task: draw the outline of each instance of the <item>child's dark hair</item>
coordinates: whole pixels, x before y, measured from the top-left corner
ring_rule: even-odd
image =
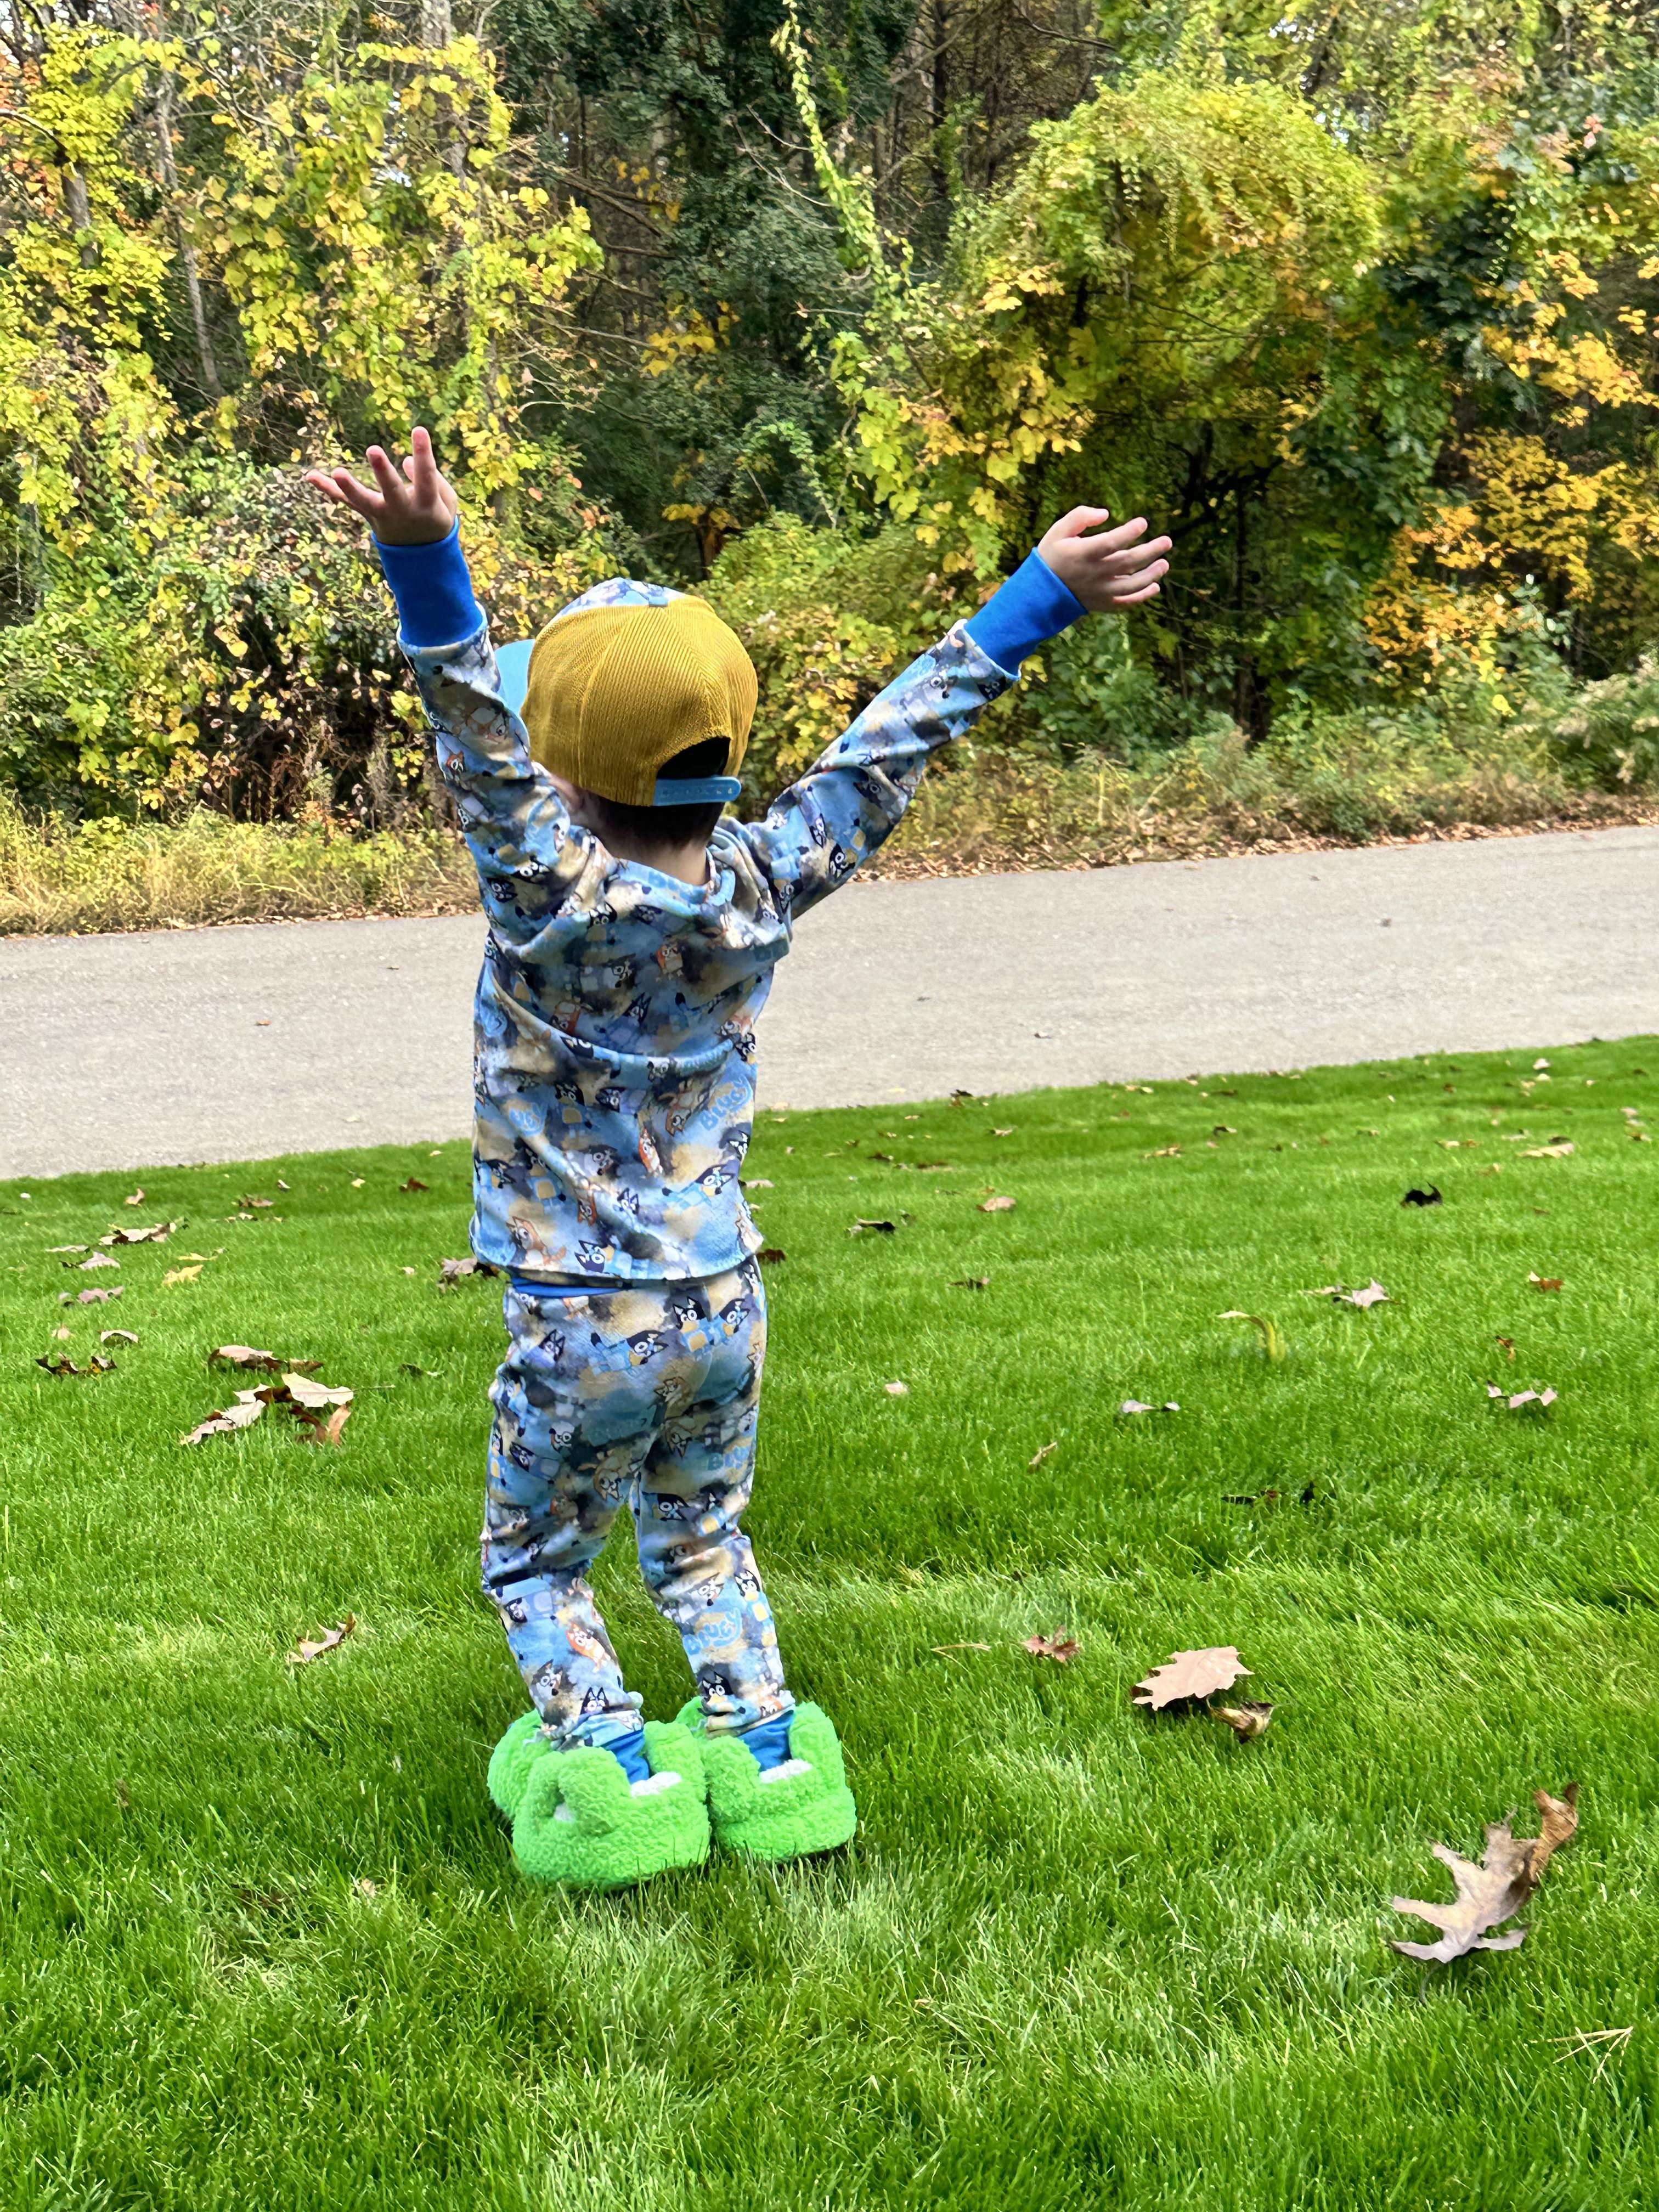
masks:
[[[586,815],[601,841],[610,843],[614,834],[620,833],[622,842],[646,850],[670,851],[694,842],[708,842],[724,810],[721,802],[709,801],[677,805],[643,806],[614,800],[590,793]],[[729,748],[727,738],[715,736],[683,750],[664,763],[658,774],[664,778],[702,778],[726,775]]]

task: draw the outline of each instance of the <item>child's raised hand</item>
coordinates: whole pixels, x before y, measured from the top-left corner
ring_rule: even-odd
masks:
[[[384,449],[375,445],[368,449],[367,459],[375,480],[375,489],[365,485],[343,466],[331,471],[308,471],[306,481],[332,502],[349,507],[368,521],[377,541],[388,545],[415,545],[434,543],[447,536],[459,510],[455,495],[436,466],[428,431],[417,426],[411,434],[411,450],[400,475]]]
[[[1109,511],[1079,506],[1054,523],[1036,548],[1043,561],[1088,611],[1099,613],[1134,606],[1158,595],[1173,541],[1167,536],[1140,543],[1149,525],[1140,517],[1107,531],[1097,527],[1109,520]]]

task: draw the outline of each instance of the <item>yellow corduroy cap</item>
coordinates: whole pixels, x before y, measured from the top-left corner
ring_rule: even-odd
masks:
[[[574,784],[613,801],[647,806],[656,803],[656,781],[665,763],[691,745],[718,737],[726,740],[725,774],[734,777],[744,755],[757,696],[757,673],[740,641],[705,602],[683,595],[663,605],[611,605],[584,609],[555,618],[534,640],[522,714],[534,759]]]

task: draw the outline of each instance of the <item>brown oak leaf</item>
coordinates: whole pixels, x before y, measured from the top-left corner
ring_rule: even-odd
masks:
[[[1068,1664],[1079,1655],[1079,1646],[1077,1639],[1057,1629],[1048,1635],[1035,1634],[1026,1639],[1024,1648],[1031,1655],[1048,1658],[1060,1664]]]
[[[316,1640],[302,1639],[296,1649],[285,1655],[287,1664],[296,1665],[308,1663],[339,1646],[355,1630],[357,1625],[355,1615],[349,1613],[339,1625],[325,1632],[321,1638]]]
[[[1563,1279],[1557,1279],[1542,1277],[1534,1272],[1529,1272],[1528,1279],[1530,1286],[1541,1292],[1554,1292],[1561,1291],[1564,1286]]]
[[[400,1192],[407,1194],[428,1192],[429,1185],[411,1175],[398,1187]]]
[[[757,1255],[758,1264],[763,1267],[773,1266],[785,1262],[787,1255],[782,1249],[773,1246],[765,1246]]]
[[[1243,1665],[1237,1647],[1212,1647],[1175,1652],[1166,1664],[1152,1669],[1132,1689],[1132,1701],[1147,1710],[1160,1711],[1174,1703],[1206,1698],[1216,1692],[1231,1688],[1237,1680],[1249,1676],[1251,1671]]]
[[[1457,1896],[1450,1905],[1400,1897],[1392,1899],[1394,1911],[1426,1921],[1443,1931],[1432,1944],[1391,1938],[1394,1949],[1428,1963],[1448,1963],[1474,1950],[1505,1950],[1517,1948],[1527,1934],[1523,1927],[1492,1934],[1527,1905],[1554,1852],[1571,1839],[1577,1827],[1577,1784],[1571,1784],[1559,1800],[1540,1789],[1534,1798],[1541,1817],[1539,1838],[1516,1839],[1509,1819],[1486,1826],[1486,1849],[1478,1865],[1442,1844],[1432,1843],[1431,1850],[1451,1872]]]

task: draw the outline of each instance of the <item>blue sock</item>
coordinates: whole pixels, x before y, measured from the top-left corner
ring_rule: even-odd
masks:
[[[650,1769],[645,1754],[643,1730],[633,1731],[602,1747],[611,1751],[623,1768],[631,1784],[647,1781],[650,1777]]]
[[[779,1765],[790,1758],[789,1734],[793,1711],[767,1721],[742,1732],[738,1738],[754,1756],[763,1771]]]

